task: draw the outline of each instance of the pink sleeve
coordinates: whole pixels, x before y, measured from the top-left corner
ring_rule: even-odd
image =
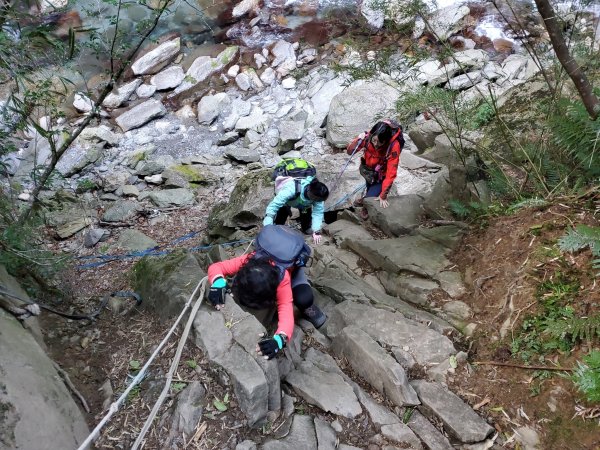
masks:
[[[211,264],[208,269],[208,280],[211,285],[216,277],[220,276],[226,277],[236,274],[252,255],[251,253],[247,255],[242,255],[242,256],[219,262]]]
[[[276,333],[284,332],[287,337],[289,342],[292,336],[294,328],[293,300],[290,275],[288,271],[286,271],[283,279],[280,283],[277,289],[278,326]]]

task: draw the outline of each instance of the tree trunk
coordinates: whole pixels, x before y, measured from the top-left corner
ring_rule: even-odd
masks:
[[[584,105],[588,113],[592,120],[596,120],[600,111],[600,100],[594,95],[592,87],[585,74],[579,65],[571,55],[564,39],[561,28],[554,11],[548,0],[535,0],[537,8],[544,21],[545,26],[548,32],[554,50],[559,61],[570,77],[578,91]]]

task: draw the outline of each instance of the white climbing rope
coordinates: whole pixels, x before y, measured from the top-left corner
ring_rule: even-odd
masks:
[[[176,329],[191,304],[199,289],[202,288],[201,294],[194,307],[195,312],[200,305],[204,296],[205,282],[208,277],[203,277],[198,284],[185,304],[183,309],[173,325],[167,333],[161,342],[135,377],[131,382],[127,388],[116,401],[111,404],[107,413],[77,450],[85,450],[99,435],[100,431],[117,411],[133,388],[142,381],[146,372],[150,365],[162,349]],[[193,320],[193,314],[189,316]],[[178,348],[179,354],[181,353]]]
[[[143,443],[143,439],[150,428],[159,410],[167,396],[170,388],[174,373],[178,367],[182,352],[197,312],[202,303],[204,297],[205,285],[203,285],[201,293],[192,310],[180,339],[176,353],[171,364],[171,366],[165,381],[165,384],[161,393],[136,439],[130,450],[137,450]]]

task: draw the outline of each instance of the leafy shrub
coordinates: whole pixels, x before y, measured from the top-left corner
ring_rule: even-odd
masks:
[[[485,102],[478,107],[475,112],[472,119],[472,128],[478,128],[487,124],[491,122],[496,115],[496,111],[493,105],[488,102]]]
[[[558,242],[558,246],[562,251],[573,252],[581,250],[588,247],[591,249],[593,257],[592,266],[597,269],[600,268],[600,227],[592,227],[580,224],[573,229],[570,229],[567,234],[560,238]]]
[[[583,358],[583,363],[578,361],[578,366],[572,377],[573,382],[578,388],[578,390],[584,394],[588,401],[593,402],[600,402],[600,351],[592,351]]]

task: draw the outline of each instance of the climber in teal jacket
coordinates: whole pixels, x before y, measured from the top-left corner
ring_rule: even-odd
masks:
[[[321,229],[324,218],[324,202],[327,200],[329,193],[327,186],[314,177],[299,178],[285,177],[278,177],[276,180],[276,195],[266,208],[266,215],[263,222],[264,226],[273,224],[284,225],[291,214],[291,207],[297,208],[300,212],[300,222],[302,231],[306,234],[312,233],[313,240],[315,244],[321,243]]]

